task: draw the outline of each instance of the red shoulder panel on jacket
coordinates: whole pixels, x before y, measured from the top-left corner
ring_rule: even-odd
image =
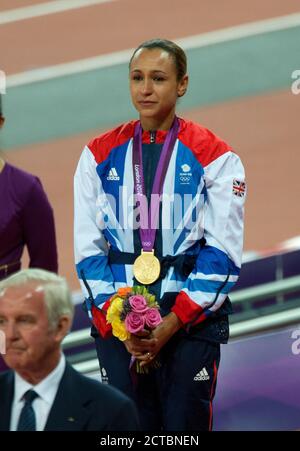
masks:
[[[134,128],[136,121],[130,121],[132,122],[125,123],[94,138],[87,144],[89,148],[93,154],[98,165],[105,160],[108,156],[111,150],[121,145],[127,141],[132,137],[134,132]]]
[[[197,159],[204,168],[206,166],[228,151],[232,150],[230,146],[208,129],[201,125],[190,121],[185,121],[184,119],[180,119],[180,123],[179,140],[192,151]]]

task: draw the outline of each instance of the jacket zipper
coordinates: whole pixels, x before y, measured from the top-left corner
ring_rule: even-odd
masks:
[[[155,143],[156,139],[156,131],[150,131],[150,143]]]

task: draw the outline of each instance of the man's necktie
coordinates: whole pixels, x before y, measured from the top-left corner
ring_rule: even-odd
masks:
[[[35,431],[36,429],[36,422],[35,413],[33,409],[32,404],[33,400],[39,396],[34,390],[29,390],[24,394],[23,398],[25,401],[25,403],[21,411],[17,428],[17,431]]]

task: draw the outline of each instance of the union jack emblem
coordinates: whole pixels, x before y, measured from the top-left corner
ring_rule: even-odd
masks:
[[[242,197],[245,195],[246,189],[246,183],[238,180],[236,179],[234,179],[233,182],[233,194],[237,196]]]

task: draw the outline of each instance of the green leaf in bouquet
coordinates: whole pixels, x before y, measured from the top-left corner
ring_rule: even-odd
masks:
[[[157,304],[155,295],[148,293],[146,296],[147,303],[150,308],[155,307],[159,305]]]
[[[137,286],[136,289],[136,294],[139,294],[140,296],[142,288],[141,286]]]
[[[156,301],[156,299],[154,295],[151,295],[150,297],[150,301],[151,305],[155,306],[159,306],[158,305]]]

